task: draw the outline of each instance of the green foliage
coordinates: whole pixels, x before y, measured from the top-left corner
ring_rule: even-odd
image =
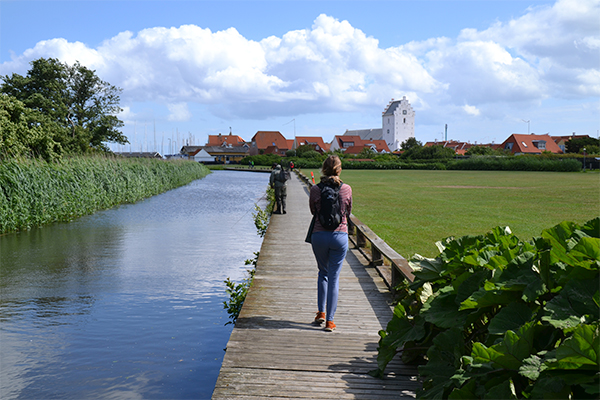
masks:
[[[255,204],[255,211],[252,215],[254,220],[255,226],[257,229],[257,233],[260,237],[264,237],[265,234],[268,227],[270,215],[271,215],[275,206],[275,200],[274,189],[268,186],[265,194],[267,203],[264,210],[257,204]]]
[[[419,149],[423,147],[423,144],[415,138],[414,137],[410,137],[401,143],[401,150],[406,151],[413,149]]]
[[[598,154],[598,148],[600,145],[600,139],[593,138],[587,137],[589,138],[582,138],[572,139],[568,140],[565,144],[565,153],[577,153],[582,154],[582,150],[585,146],[587,154]]]
[[[256,166],[266,166],[271,167],[275,163],[281,163],[282,159],[280,155],[274,154],[258,154],[260,155],[248,156],[243,158],[239,163],[243,165],[248,165],[249,161],[253,161]]]
[[[523,243],[506,228],[496,228],[485,235],[446,239],[438,243],[441,253],[432,260],[416,255],[410,262],[416,276],[414,283],[401,285],[398,289],[402,297],[386,330],[380,331],[378,369],[371,374],[382,377],[386,366],[400,350],[404,362],[418,362],[423,385],[418,398],[479,399],[565,398],[594,399],[599,395],[600,311],[600,218],[596,218],[581,226],[571,222],[564,222],[542,232],[541,236]]]
[[[241,283],[237,284],[235,282],[231,281],[229,277],[223,282],[227,285],[226,292],[229,296],[229,301],[223,301],[224,307],[228,312],[230,320],[224,325],[234,324],[238,318],[247,295],[248,291],[252,284],[255,272],[255,269],[257,262],[259,256],[259,252],[255,252],[255,258],[246,260],[245,265],[253,265],[254,269],[248,269],[247,272],[248,275]]]
[[[123,203],[131,203],[186,184],[209,173],[207,168],[198,163],[183,160],[169,161],[150,159],[125,159],[103,156],[63,158],[60,162],[48,162],[30,159],[14,159],[0,163],[0,233],[26,229],[54,222],[66,221]]]
[[[31,68],[25,77],[14,73],[10,76],[0,76],[3,82],[0,86],[0,92],[11,97],[10,103],[18,100],[27,110],[28,127],[30,131],[41,128],[46,141],[50,143],[44,150],[32,145],[25,138],[25,133],[20,137],[26,149],[17,154],[27,156],[31,153],[50,159],[62,155],[56,150],[49,151],[58,144],[64,153],[72,154],[87,153],[93,150],[108,151],[103,142],[127,143],[126,137],[117,129],[124,125],[116,116],[121,110],[119,106],[119,94],[121,90],[96,76],[94,71],[88,69],[77,62],[71,66],[62,63],[58,60],[41,58],[31,62]],[[5,156],[15,155],[16,146],[6,148],[0,140],[0,155]],[[4,100],[0,111],[8,109]],[[13,123],[20,122],[13,119]]]
[[[480,146],[476,145],[471,147],[467,150],[465,154],[468,155],[490,155],[494,154],[494,151],[491,147],[487,146]]]
[[[4,94],[0,94],[0,160],[18,157],[40,157],[48,161],[59,158],[63,152],[61,144],[54,139],[62,136],[65,130],[46,115],[35,109],[25,107],[24,103],[11,96]]]
[[[248,277],[238,284],[232,281],[228,277],[224,282],[227,287],[226,291],[230,297],[229,300],[224,302],[224,307],[227,311],[231,320],[226,325],[230,323],[235,323],[240,313],[248,291],[252,283],[259,256],[259,252],[254,252],[255,258],[246,260],[245,265],[254,265],[254,269],[248,271]],[[274,189],[267,186],[266,197],[267,203],[265,209],[261,209],[259,205],[255,203],[255,213],[253,213],[254,220],[258,235],[263,238],[268,227],[269,217],[274,210],[275,202]]]
[[[447,169],[452,170],[482,170],[515,171],[543,171],[566,172],[575,172],[581,170],[581,163],[572,158],[560,159],[543,155],[537,156],[521,155],[523,156],[509,157],[483,156],[475,156],[468,159],[458,160],[451,160],[447,165]]]

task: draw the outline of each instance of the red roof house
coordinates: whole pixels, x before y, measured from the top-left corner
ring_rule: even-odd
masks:
[[[218,135],[209,135],[208,138],[207,146],[219,146],[225,143],[229,145],[242,145],[246,142],[239,136],[230,134],[228,135],[223,135],[219,133]]]
[[[315,150],[321,153],[327,152],[329,150],[330,144],[324,142],[322,137],[297,136],[293,142],[293,146],[292,149],[296,149],[296,148],[304,145],[308,145],[313,146],[314,150]]]
[[[503,142],[500,148],[511,151],[514,154],[540,154],[545,151],[548,151],[557,154],[562,154],[563,152],[550,135],[546,134],[542,135],[530,134],[513,134]]]
[[[274,154],[285,155],[286,151],[291,150],[293,146],[293,140],[288,140],[278,131],[259,131],[251,138],[250,155],[263,154]]]
[[[346,135],[336,135],[333,140],[330,147],[330,151],[340,150],[348,154],[358,154],[366,147],[371,147],[376,153],[390,153],[391,151],[384,140],[363,140],[360,136]]]

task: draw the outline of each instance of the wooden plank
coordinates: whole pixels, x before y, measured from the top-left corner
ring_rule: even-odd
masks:
[[[308,195],[296,177],[288,185],[288,214],[272,216],[260,253],[253,283],[230,339],[212,398],[216,400],[225,399],[332,399],[389,399],[402,397],[413,398],[420,385],[415,367],[402,364],[398,357],[389,363],[385,379],[375,379],[367,373],[377,367],[378,330],[385,328],[392,315],[391,296],[386,284],[375,268],[369,268],[367,259],[356,249],[350,250],[341,271],[339,299],[335,321],[338,328],[333,333],[323,332],[323,326],[312,324],[316,310],[317,282],[317,268],[310,244],[304,242],[305,233],[311,218],[308,209]]]

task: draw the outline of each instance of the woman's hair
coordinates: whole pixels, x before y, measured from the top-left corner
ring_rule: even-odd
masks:
[[[342,164],[340,158],[336,155],[330,155],[323,163],[321,170],[323,175],[321,178],[321,181],[332,180],[337,184],[341,183],[339,176],[341,172],[342,168]]]

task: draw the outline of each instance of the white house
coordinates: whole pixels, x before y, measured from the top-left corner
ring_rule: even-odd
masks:
[[[401,101],[392,99],[382,114],[382,129],[377,128],[358,130],[347,130],[343,136],[359,136],[363,140],[384,140],[390,150],[393,151],[400,149],[401,143],[411,137],[415,137],[414,130],[415,112],[404,95]]]
[[[415,125],[415,112],[404,95],[402,100],[394,101],[393,98],[382,114],[382,118],[383,140],[385,140],[389,148],[393,151],[400,148],[401,143],[414,136]]]
[[[215,161],[215,157],[210,155],[206,150],[202,149],[196,153],[193,157],[194,157],[194,161],[199,162],[213,162]]]

